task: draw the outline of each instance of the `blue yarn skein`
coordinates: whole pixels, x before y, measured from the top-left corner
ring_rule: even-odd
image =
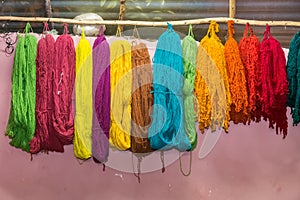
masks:
[[[168,150],[174,148],[178,149],[180,151],[185,151],[190,149],[191,145],[184,129],[183,119],[184,115],[183,108],[182,92],[183,80],[183,71],[182,48],[179,35],[175,32],[170,24],[168,24],[168,30],[163,33],[159,38],[158,41],[153,59],[153,82],[154,104],[152,119],[152,122],[150,126],[148,135],[150,142],[151,148],[159,150]]]

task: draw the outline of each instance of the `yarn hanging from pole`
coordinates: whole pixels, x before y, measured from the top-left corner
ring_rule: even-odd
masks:
[[[247,80],[248,91],[249,111],[250,119],[258,123],[261,119],[262,113],[261,108],[262,110],[261,99],[261,88],[262,80],[261,76],[260,55],[260,44],[259,40],[256,35],[253,34],[253,31],[248,22],[245,27],[243,38],[239,41],[239,48],[242,61],[245,68]]]
[[[83,159],[87,159],[91,157],[92,153],[92,117],[93,113],[92,102],[92,75],[93,71],[92,54],[92,50],[91,46],[89,42],[85,37],[84,28],[82,28],[82,33],[81,38],[77,46],[76,51],[76,77],[75,86],[76,104],[76,108],[74,128],[74,142],[73,140],[74,148],[74,153],[77,158]]]
[[[189,31],[188,36],[185,37],[182,42],[182,48],[184,72],[183,93],[184,115],[184,126],[185,130],[190,142],[191,146],[191,150],[195,149],[197,145],[197,135],[195,123],[194,102],[194,97],[193,93],[194,89],[194,83],[196,75],[196,65],[197,49],[197,45],[196,41],[192,32],[192,27],[190,24],[189,29]]]
[[[35,63],[37,48],[37,38],[29,34],[31,27],[29,23],[27,23],[25,29],[25,36],[18,34],[18,43],[16,49],[14,60],[13,70],[12,75],[12,94],[10,114],[5,134],[11,138],[10,145],[28,152],[30,151],[30,142],[34,136],[36,121],[35,117],[36,95],[36,61]]]
[[[289,90],[287,102],[287,106],[291,107],[291,112],[293,120],[293,125],[297,125],[300,121],[300,31],[296,33],[290,43],[287,65],[286,67],[287,71],[287,77],[289,85]]]
[[[131,129],[131,99],[132,79],[132,75],[131,68],[132,70],[131,55],[131,46],[129,42],[125,40],[117,40],[112,42],[110,46],[110,72],[111,78],[110,82],[111,88],[111,113],[110,111],[111,124],[109,134],[109,141],[112,147],[114,147],[120,150],[128,150],[131,145],[130,139]]]
[[[93,98],[94,102],[93,117],[92,142],[92,155],[94,159],[98,162],[103,163],[107,162],[108,157],[109,153],[109,141],[110,115],[110,50],[109,45],[104,34],[100,33],[94,43],[93,48]]]
[[[282,133],[284,138],[286,137],[288,124],[287,120],[286,111],[287,111],[286,107],[288,88],[288,83],[286,73],[286,61],[284,53],[280,44],[270,33],[270,26],[267,25],[263,40],[261,44],[260,52],[261,52],[260,56],[262,73],[262,110],[264,119],[269,121],[269,127],[272,128],[275,126],[277,134]]]
[[[228,77],[229,87],[230,89],[232,102],[231,107],[230,116],[231,120],[235,123],[242,123],[246,124],[249,119],[248,108],[249,105],[248,100],[247,85],[245,71],[240,55],[238,44],[234,38],[234,24],[233,20],[228,20],[228,31],[229,35],[224,47],[225,58],[226,62],[226,66]]]
[[[56,39],[55,48],[55,66],[53,72],[53,85],[52,90],[53,104],[52,123],[53,131],[57,138],[58,138],[62,145],[72,144],[74,135],[74,121],[72,107],[72,101],[73,89],[75,81],[76,56],[73,39],[68,33],[67,24],[64,24],[64,33]]]
[[[191,145],[184,129],[183,118],[184,118],[182,94],[183,74],[183,65],[181,41],[179,36],[173,29],[171,24],[168,24],[168,29],[159,37],[153,60],[153,82],[154,104],[152,119],[152,122],[148,133],[152,149],[165,150],[175,148],[180,151],[185,151],[191,148]]]

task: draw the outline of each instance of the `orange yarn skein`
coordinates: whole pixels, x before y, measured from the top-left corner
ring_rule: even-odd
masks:
[[[247,85],[245,73],[245,69],[242,62],[240,55],[238,44],[234,38],[234,24],[233,20],[228,20],[228,32],[229,36],[225,44],[224,49],[225,58],[227,66],[227,72],[232,101],[231,108],[230,116],[231,120],[235,123],[242,123],[246,124],[249,118],[248,110],[249,104],[248,102]]]

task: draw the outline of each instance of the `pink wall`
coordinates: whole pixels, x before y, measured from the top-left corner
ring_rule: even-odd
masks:
[[[205,159],[200,160],[197,156],[200,144],[203,140],[203,135],[199,135],[199,144],[193,155],[192,174],[188,177],[182,176],[179,170],[179,162],[177,161],[166,169],[164,174],[158,171],[141,175],[141,184],[138,184],[134,175],[117,171],[108,168],[102,173],[102,166],[96,164],[91,160],[80,165],[73,155],[72,146],[68,146],[64,154],[55,153],[39,154],[30,162],[30,155],[9,145],[9,139],[3,134],[8,120],[10,101],[11,79],[11,72],[13,60],[13,56],[8,57],[0,51],[0,114],[0,199],[10,200],[19,199],[27,200],[38,199],[50,200],[55,199],[119,199],[152,199],[167,199],[180,200],[184,199],[243,200],[300,200],[300,127],[294,127],[290,126],[287,138],[283,141],[281,136],[276,135],[274,130],[269,129],[267,123],[252,124],[251,126],[235,125],[230,125],[230,134],[222,134],[215,148]],[[187,169],[188,161],[188,156],[183,156],[184,166]],[[3,50],[3,41],[0,41],[0,49]],[[119,175],[123,175],[123,180]]]

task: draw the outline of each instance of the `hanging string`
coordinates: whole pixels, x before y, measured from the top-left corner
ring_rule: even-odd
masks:
[[[168,29],[159,37],[153,60],[153,82],[154,104],[152,120],[148,133],[150,141],[151,148],[156,149],[165,150],[173,148],[176,148],[180,151],[185,151],[191,148],[191,145],[184,129],[183,120],[183,104],[182,95],[183,73],[182,49],[179,35],[174,31],[171,24],[168,24]]]
[[[259,40],[256,35],[254,35],[251,27],[248,22],[245,27],[243,38],[239,41],[239,48],[242,61],[245,68],[248,86],[249,110],[250,119],[257,122],[261,120],[261,91],[261,70],[259,57],[260,53],[260,44]]]
[[[136,154],[138,160],[137,164],[137,168],[138,172],[137,173],[135,172],[134,163],[133,152],[132,155],[132,167],[134,176],[137,177],[138,181],[139,184],[141,181],[140,175],[141,173],[141,168],[142,156],[138,156],[140,155]]]
[[[103,26],[100,26],[100,33],[95,41],[93,45],[93,106],[94,104],[93,113],[93,118],[92,141],[92,155],[95,161],[105,164],[103,163],[107,162],[109,152],[109,144],[108,137],[109,139],[110,116],[110,48],[105,36],[103,32]]]
[[[188,36],[185,37],[182,42],[182,52],[183,60],[184,74],[183,91],[184,119],[184,125],[185,131],[187,135],[191,145],[191,150],[195,149],[197,144],[197,136],[195,123],[194,118],[195,120],[194,107],[194,97],[193,93],[194,89],[194,84],[196,73],[196,66],[197,48],[197,44],[192,31],[192,25],[190,25],[189,28]]]
[[[227,66],[227,70],[229,86],[230,89],[232,102],[231,107],[230,116],[231,120],[235,123],[242,123],[246,124],[249,119],[248,108],[249,105],[248,100],[247,85],[245,71],[240,55],[238,44],[234,38],[234,25],[233,20],[228,20],[228,32],[229,36],[225,44],[224,48],[225,58]]]
[[[50,133],[49,135],[49,124],[51,120],[49,113],[52,112],[48,108],[52,104],[48,104],[49,96],[48,96],[51,90],[52,78],[52,71],[54,67],[55,47],[55,41],[52,35],[48,34],[45,35],[44,33],[49,30],[47,23],[44,23],[44,28],[42,37],[38,42],[36,62],[36,124],[35,133],[33,138],[30,142],[30,152],[33,154],[40,152],[42,150],[48,150],[47,145],[49,142]],[[51,84],[48,83],[51,82]]]
[[[181,156],[180,155],[180,151],[179,154],[180,168],[180,170],[182,174],[182,175],[187,176],[189,176],[191,173],[192,159],[192,151],[190,151],[189,156],[190,160],[189,158],[189,168],[187,173],[183,171],[182,162]]]
[[[56,136],[60,141],[62,145],[72,144],[74,133],[74,122],[72,108],[72,99],[73,87],[75,80],[76,57],[73,39],[68,35],[68,31],[67,24],[64,24],[64,34],[60,36],[56,39],[55,52],[56,53],[55,60],[55,67],[53,71],[54,76],[52,93],[53,97],[53,107],[52,123],[54,131]]]
[[[93,113],[92,102],[92,75],[93,71],[92,54],[92,49],[89,41],[85,38],[84,27],[82,27],[82,33],[81,38],[77,46],[76,51],[76,79],[75,84],[76,106],[76,110],[74,128],[74,153],[77,158],[82,159],[87,159],[91,157],[92,151],[91,136],[92,138],[92,117]]]
[[[300,31],[298,31],[291,40],[289,49],[287,66],[287,77],[289,85],[289,90],[287,102],[287,107],[288,105],[291,109],[291,113],[293,118],[293,125],[297,125],[300,121],[300,52]]]
[[[13,40],[11,36],[12,36],[12,33],[4,33],[0,35],[1,39],[2,38],[6,44],[6,46],[4,50],[1,50],[6,53],[7,57],[8,56],[12,55],[15,49],[14,45],[17,43],[18,36],[18,34],[14,40]]]
[[[260,53],[261,64],[262,74],[262,108],[264,119],[268,119],[270,128],[274,128],[274,125],[276,125],[276,133],[283,133],[283,138],[285,138],[287,134],[287,125],[288,127],[286,112],[286,105],[288,88],[288,84],[286,74],[286,62],[284,53],[281,47],[279,42],[270,34],[270,28],[267,24],[263,40],[261,44]]]
[[[152,112],[151,109],[153,105],[153,94],[150,92],[153,90],[152,79],[152,67],[149,53],[147,47],[145,43],[141,43],[137,44],[135,38],[132,43],[131,51],[132,71],[132,89],[131,116],[132,120],[131,125],[131,151],[135,153],[146,153],[152,151],[148,137],[148,129],[151,122],[151,118],[150,116]],[[139,34],[136,28],[132,31],[137,35],[139,40]]]
[[[37,38],[29,34],[31,27],[29,23],[27,23],[25,29],[25,37],[18,35],[18,42],[15,55],[12,76],[12,93],[11,106],[8,124],[6,129],[5,134],[11,138],[10,145],[28,152],[30,151],[29,143],[32,139],[34,135],[36,122],[35,116],[36,96],[36,64]]]
[[[132,74],[131,70],[132,66],[131,59],[131,46],[129,42],[124,40],[117,40],[112,42],[110,46],[110,55],[111,93],[111,123],[109,135],[109,141],[111,145],[121,150],[126,150],[130,148],[131,115],[131,100],[132,78]]]
[[[160,151],[160,157],[162,165],[162,173],[166,172],[165,171],[165,166],[164,155],[164,151]]]
[[[216,127],[223,127],[227,133],[228,131],[230,117],[229,113],[231,104],[231,97],[230,93],[226,67],[226,63],[224,55],[224,47],[216,34],[219,30],[219,26],[216,22],[212,21],[210,25],[206,36],[202,39],[198,48],[197,63],[197,70],[195,82],[195,92],[198,102],[199,113],[198,118],[200,132],[204,133],[204,128],[211,128],[214,132],[216,129]]]

